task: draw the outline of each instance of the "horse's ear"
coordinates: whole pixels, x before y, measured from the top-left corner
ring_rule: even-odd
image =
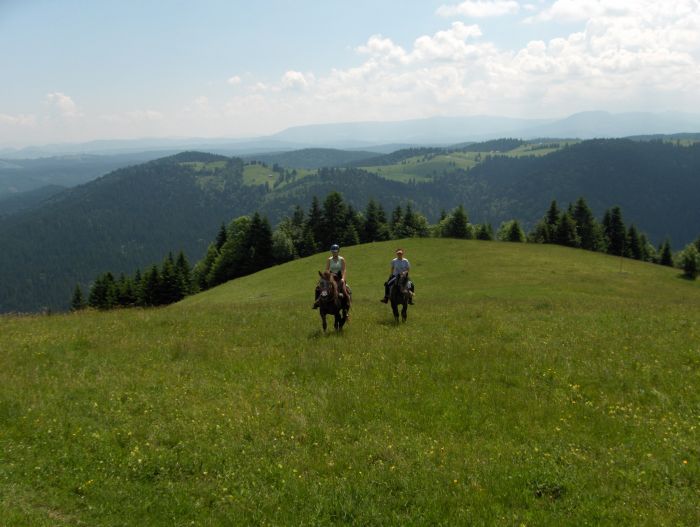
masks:
[[[322,277],[323,277],[322,273],[320,272],[322,271],[318,271],[319,276]]]

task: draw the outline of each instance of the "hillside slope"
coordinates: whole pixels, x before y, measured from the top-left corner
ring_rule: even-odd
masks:
[[[55,195],[38,208],[14,214],[0,221],[0,244],[3,248],[0,258],[0,312],[21,311],[37,311],[42,307],[65,309],[76,283],[89,284],[98,274],[106,271],[132,273],[138,268],[160,262],[169,251],[184,250],[191,260],[199,259],[221,224],[235,216],[253,212],[256,203],[265,192],[262,188],[243,185],[241,161],[224,157],[198,153],[184,153],[171,157],[116,171],[94,181]]]
[[[407,257],[412,261],[418,296],[405,325],[395,326],[388,307],[378,302],[395,243],[381,243],[343,249],[355,298],[352,321],[343,335],[321,335],[318,313],[310,309],[316,274],[326,255],[318,255],[245,277],[163,309],[39,317],[0,317],[0,473],[0,515],[10,525],[72,524],[127,525],[357,524],[368,525],[693,525],[697,520],[697,490],[700,484],[700,453],[697,426],[700,408],[700,284],[680,279],[676,270],[561,247],[451,240],[404,240]]]

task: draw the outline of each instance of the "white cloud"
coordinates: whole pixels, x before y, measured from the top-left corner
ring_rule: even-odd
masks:
[[[467,43],[468,39],[480,37],[482,33],[478,25],[473,25],[468,26],[460,22],[455,22],[449,30],[441,31],[437,32],[434,36],[422,36],[415,41],[413,53],[409,56],[411,61],[442,60],[451,60],[453,61],[463,59],[478,52],[476,47]]]
[[[47,94],[46,101],[50,108],[55,109],[58,113],[64,117],[74,117],[78,116],[77,106],[70,96],[60,92],[55,92]]]
[[[282,78],[281,83],[283,88],[290,89],[300,89],[302,90],[308,87],[311,81],[302,73],[297,71],[290,70],[285,73]]]
[[[241,85],[242,81],[242,80],[240,76],[236,75],[231,77],[227,80],[227,83],[233,86]]]
[[[460,16],[472,18],[479,18],[494,17],[517,14],[519,11],[519,5],[517,1],[511,0],[468,0],[456,5],[444,5],[438,8],[437,14],[444,17],[453,17]]]
[[[0,114],[0,124],[15,126],[34,126],[36,123],[36,115],[26,115],[22,114],[16,115]]]
[[[374,35],[368,39],[366,44],[357,48],[358,52],[376,57],[381,57],[390,61],[397,60],[403,60],[406,56],[406,52],[402,47],[395,44],[391,39],[385,38],[380,35]]]

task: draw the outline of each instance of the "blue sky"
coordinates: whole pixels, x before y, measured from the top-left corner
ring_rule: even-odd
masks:
[[[439,115],[499,115],[515,117],[561,117],[580,111],[697,111],[700,95],[700,0],[448,0],[260,1],[0,0],[0,145],[17,146],[98,139],[150,137],[248,137],[272,133],[290,126],[314,123],[418,118]]]

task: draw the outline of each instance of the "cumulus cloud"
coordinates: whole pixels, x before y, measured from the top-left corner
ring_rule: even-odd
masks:
[[[58,113],[64,117],[74,117],[78,115],[77,106],[70,96],[60,92],[55,92],[47,94],[46,101],[50,108],[55,109]]]
[[[242,81],[241,77],[237,75],[230,77],[227,81],[228,84],[234,86],[241,85]]]
[[[289,70],[285,73],[282,78],[281,83],[284,88],[291,89],[306,89],[309,85],[309,81],[303,73],[296,71]]]
[[[517,14],[519,11],[519,5],[517,1],[511,0],[468,0],[456,5],[444,5],[438,8],[437,14],[444,17],[454,17],[459,16],[463,17],[476,18],[496,17],[500,16]]]

